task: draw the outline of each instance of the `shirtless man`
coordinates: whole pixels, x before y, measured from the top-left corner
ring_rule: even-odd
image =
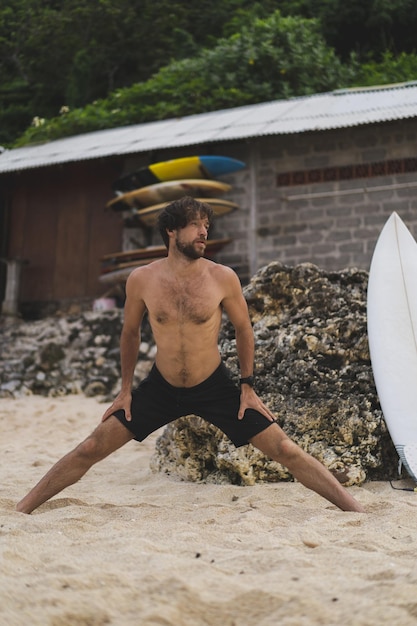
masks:
[[[40,481],[17,505],[18,512],[29,513],[68,486],[78,481],[90,467],[134,438],[141,441],[156,429],[183,415],[197,414],[212,422],[226,433],[236,446],[251,443],[269,457],[287,467],[297,480],[343,510],[363,512],[363,508],[324,466],[289,439],[276,422],[273,414],[257,395],[252,386],[254,359],[254,337],[247,307],[238,278],[232,269],[203,258],[212,212],[211,207],[187,196],[168,205],[159,216],[159,229],[168,249],[168,257],[134,270],[127,281],[124,323],[120,341],[122,380],[120,392],[104,414],[101,422],[91,435],[54,465]],[[157,347],[155,363],[148,377],[132,393],[132,380],[139,352],[141,323],[146,310]],[[223,310],[234,326],[241,374],[240,388],[234,383],[221,359],[218,347],[218,338]]]

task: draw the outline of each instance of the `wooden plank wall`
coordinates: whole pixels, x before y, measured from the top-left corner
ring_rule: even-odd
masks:
[[[9,232],[8,257],[24,259],[29,263],[23,267],[20,295],[21,302],[34,302],[72,300],[97,297],[106,291],[98,280],[101,255],[121,250],[123,225],[119,214],[105,210],[106,202],[112,197],[111,184],[120,171],[115,163],[95,161],[74,164],[63,167],[43,168],[18,174],[13,177],[13,186]]]

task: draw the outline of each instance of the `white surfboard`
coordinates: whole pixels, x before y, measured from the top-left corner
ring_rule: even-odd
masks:
[[[417,243],[399,216],[395,211],[387,221],[378,239],[373,255],[369,275],[367,303],[368,329],[368,336],[373,374],[383,414],[389,431],[400,458],[411,477],[417,482]]]

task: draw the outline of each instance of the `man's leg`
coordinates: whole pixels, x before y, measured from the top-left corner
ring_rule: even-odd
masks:
[[[104,458],[122,446],[133,438],[133,434],[113,416],[100,423],[90,436],[55,464],[39,482],[16,506],[17,512],[30,513],[41,504],[67,487],[78,481],[88,470],[91,466]]]
[[[267,456],[285,466],[300,483],[314,491],[345,511],[364,512],[364,509],[337,480],[330,471],[326,468],[316,459],[301,449],[298,445],[291,441],[277,424],[273,424],[252,438],[250,442]]]

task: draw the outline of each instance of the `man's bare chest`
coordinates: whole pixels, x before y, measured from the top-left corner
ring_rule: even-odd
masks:
[[[165,284],[162,289],[157,289],[149,300],[147,304],[150,317],[159,324],[170,324],[174,323],[181,324],[193,324],[202,325],[207,323],[220,312],[220,297],[216,290],[205,288],[204,284],[195,282],[191,284],[187,283],[179,284]]]

